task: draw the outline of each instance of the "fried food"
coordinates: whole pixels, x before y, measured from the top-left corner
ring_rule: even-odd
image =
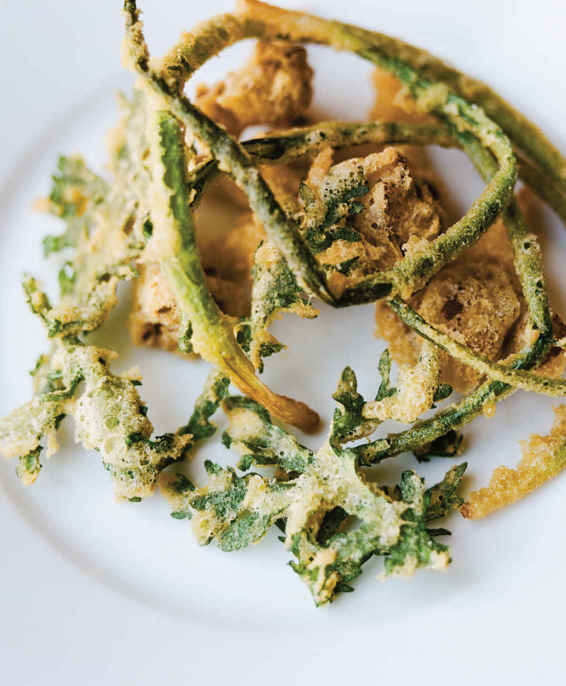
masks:
[[[527,440],[521,442],[522,458],[515,469],[502,466],[495,469],[488,486],[470,493],[461,510],[465,518],[480,519],[504,507],[520,500],[560,473],[566,466],[566,405],[555,408],[556,419],[548,436],[533,435]]]
[[[285,41],[258,41],[251,57],[241,69],[228,75],[226,79],[215,84],[211,88],[201,83],[197,89],[195,103],[205,114],[226,128],[229,133],[238,137],[247,126],[262,124],[272,126],[289,126],[303,118],[310,104],[312,97],[312,82],[313,72],[307,61],[305,48]]]
[[[389,147],[380,153],[374,153],[362,158],[352,158],[333,165],[332,148],[323,149],[314,160],[305,183],[300,189],[303,217],[303,233],[317,260],[326,271],[328,288],[334,296],[339,298],[346,289],[356,286],[371,274],[389,268],[402,258],[416,236],[426,241],[435,238],[442,229],[442,213],[427,184],[423,184],[412,175],[407,159],[395,148]]]
[[[452,466],[438,484],[429,488],[413,470],[402,471],[395,486],[384,484],[379,462],[412,451],[418,461],[454,457],[464,450],[461,429],[518,389],[560,397],[566,396],[566,325],[549,307],[536,228],[526,190],[514,195],[517,173],[566,218],[566,160],[535,127],[489,89],[416,48],[380,34],[252,0],[241,0],[235,13],[212,18],[188,33],[159,61],[149,55],[135,0],[126,0],[123,60],[138,76],[131,100],[121,97],[122,117],[110,137],[110,181],[92,172],[80,156],[61,157],[50,194],[40,207],[63,220],[63,233],[45,238],[44,253],[61,253],[60,300],[53,304],[34,277],[25,277],[24,291],[32,312],[43,321],[52,348],[35,365],[33,398],[0,421],[0,453],[18,459],[17,474],[24,484],[33,484],[42,470],[41,456],[56,453],[58,428],[68,413],[74,417],[77,441],[100,454],[119,497],[137,502],[159,488],[171,503],[175,520],[191,519],[197,540],[231,552],[260,541],[274,524],[280,528],[294,568],[319,606],[348,591],[369,557],[383,556],[385,575],[411,576],[418,568],[444,569],[450,561],[450,550],[436,539],[447,531],[427,525],[455,509],[474,519],[519,499],[560,472],[566,458],[566,408],[561,406],[549,437],[532,436],[517,469],[497,468],[489,486],[470,495],[465,505],[459,491],[467,463]],[[360,393],[355,371],[347,365],[339,377],[329,435],[316,452],[306,447],[278,421],[310,432],[318,426],[319,415],[300,401],[276,393],[259,379],[265,359],[286,347],[269,331],[273,320],[288,312],[309,320],[317,316],[317,298],[335,309],[376,302],[377,333],[389,343],[378,362],[379,384],[369,400]],[[114,353],[91,344],[87,336],[102,326],[118,301],[121,280],[136,280],[130,326],[134,342],[201,357],[213,367],[188,419],[177,431],[156,437],[139,394],[140,372],[111,372]],[[305,122],[312,95],[312,73],[303,44],[311,42],[352,51],[379,66],[373,77],[378,91],[370,122]],[[487,185],[463,217],[454,221],[443,183],[421,146],[431,144],[464,149]],[[185,83],[199,67],[225,47],[245,38],[259,39],[247,64],[211,87],[199,87],[194,105],[184,94]],[[206,462],[207,482],[193,483],[188,459],[198,444],[216,433],[213,416],[221,407],[230,422],[221,442],[241,456],[235,467]],[[271,127],[263,137],[240,141],[250,125]],[[406,424],[402,430],[375,435],[389,418]],[[436,410],[457,389],[468,393]],[[313,381],[307,377],[291,384],[300,390]],[[244,395],[230,395],[231,384]]]
[[[446,267],[426,288],[417,309],[421,316],[457,341],[463,343],[473,351],[491,360],[498,359],[502,350],[504,341],[520,313],[520,303],[507,272],[496,263],[476,260]],[[475,371],[459,363],[453,365],[449,359],[443,368],[443,380],[458,390],[465,390],[473,386],[479,379]]]

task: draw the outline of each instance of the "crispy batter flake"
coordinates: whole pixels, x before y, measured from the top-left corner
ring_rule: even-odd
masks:
[[[347,289],[364,280],[368,275],[391,267],[405,255],[415,238],[427,241],[437,236],[443,228],[442,212],[429,185],[420,181],[412,173],[408,161],[397,148],[388,147],[384,151],[346,160],[332,165],[333,156],[330,148],[323,149],[314,160],[305,183],[301,186],[300,195],[303,211],[303,231],[308,244],[327,273],[327,284],[332,293],[338,297]]]
[[[521,442],[523,456],[517,467],[513,469],[503,466],[496,468],[487,487],[471,493],[461,509],[463,516],[472,519],[480,519],[495,511],[520,500],[560,473],[566,466],[566,405],[555,408],[556,419],[548,436],[533,435],[530,439]]]
[[[203,112],[222,125],[233,135],[238,136],[247,126],[261,124],[276,126],[289,125],[304,116],[312,97],[312,80],[313,72],[308,64],[305,48],[282,41],[259,41],[250,59],[240,70],[230,73],[225,80],[217,83],[210,88],[204,85],[199,86],[195,103]]]

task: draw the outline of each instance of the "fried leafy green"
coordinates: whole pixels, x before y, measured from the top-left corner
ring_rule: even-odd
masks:
[[[262,359],[282,349],[283,345],[269,333],[268,329],[273,320],[282,312],[292,312],[303,318],[315,318],[319,312],[313,308],[306,294],[299,286],[285,259],[275,247],[268,243],[262,243],[256,252],[252,272],[253,281],[250,317],[239,326],[238,339],[248,352],[255,367],[262,371],[263,367]]]
[[[139,77],[131,102],[122,97],[123,118],[110,139],[111,184],[89,169],[80,156],[61,157],[44,209],[65,222],[63,232],[43,239],[44,254],[59,256],[60,301],[53,304],[33,277],[26,277],[23,288],[32,311],[42,319],[53,344],[33,370],[35,392],[31,400],[0,421],[0,453],[18,460],[17,475],[27,485],[42,471],[41,455],[57,451],[57,429],[67,414],[73,416],[77,442],[100,453],[118,495],[136,503],[153,491],[158,476],[177,520],[190,519],[200,543],[216,542],[223,551],[240,550],[262,539],[275,523],[294,558],[291,565],[321,605],[354,588],[350,585],[370,557],[383,557],[385,575],[412,575],[417,568],[443,569],[450,561],[448,549],[435,539],[448,531],[427,525],[463,505],[459,490],[467,464],[454,465],[439,483],[429,488],[415,471],[404,471],[393,488],[379,483],[365,468],[410,449],[421,462],[434,455],[452,457],[462,450],[459,428],[518,388],[564,396],[566,381],[530,371],[545,360],[555,341],[536,235],[529,233],[513,194],[518,164],[525,179],[563,216],[566,201],[565,159],[534,126],[489,89],[409,45],[380,34],[250,0],[241,0],[235,14],[214,18],[183,38],[162,61],[150,60],[135,0],[125,0],[126,34],[124,56]],[[418,112],[436,117],[435,123],[420,125],[379,122],[359,125],[328,122],[242,144],[182,95],[185,79],[222,48],[248,37],[326,44],[353,52],[397,77]],[[421,339],[418,363],[400,368],[395,387],[390,381],[391,363],[387,349],[379,360],[380,385],[374,401],[363,400],[352,368],[344,369],[334,396],[337,404],[328,438],[316,453],[272,420],[272,416],[309,431],[317,425],[318,415],[300,402],[275,394],[257,378],[265,357],[285,347],[267,329],[282,311],[314,318],[313,295],[338,308],[388,297],[388,304]],[[138,374],[116,374],[109,369],[115,353],[87,343],[84,336],[102,325],[117,302],[118,282],[136,277],[139,264],[156,263],[173,295],[180,322],[178,348],[196,352],[215,366],[186,426],[156,438],[137,389]],[[501,215],[513,252],[514,267],[526,307],[530,337],[521,350],[502,362],[485,359],[423,319],[406,301],[487,230]],[[392,142],[447,145],[464,149],[483,177],[487,188],[459,221],[428,236],[397,237],[394,212],[386,226],[364,220],[381,191],[389,203],[387,178],[376,188],[383,152],[332,164],[334,148]],[[201,262],[192,211],[211,177],[225,172],[245,194],[268,239],[255,252],[251,314],[238,323],[221,312],[209,290]],[[472,495],[462,511],[476,517],[519,498],[564,468],[563,424],[551,433],[554,461],[528,455],[515,472],[497,471],[488,489]],[[217,430],[211,419],[221,404],[231,423],[221,441],[241,455],[238,469],[205,462],[208,482],[198,489],[186,475],[163,470]],[[259,163],[287,162],[318,152],[296,201],[280,203],[265,180]],[[419,417],[453,391],[439,380],[445,353],[487,377],[470,395],[424,420]],[[386,418],[415,424],[404,431],[352,446],[348,444],[371,435]],[[230,381],[249,397],[227,397]],[[406,181],[406,160],[395,167]],[[532,445],[551,445],[538,437]]]
[[[45,236],[43,243],[45,255],[63,251],[67,258],[59,272],[60,302],[52,307],[42,308],[40,303],[36,305],[45,321],[49,336],[75,335],[94,330],[104,322],[117,302],[116,288],[120,280],[135,278],[136,266],[147,240],[147,233],[144,229],[149,217],[148,199],[149,171],[147,164],[147,140],[145,134],[146,105],[142,93],[137,90],[131,103],[122,97],[123,118],[112,139],[110,166],[113,176],[111,185],[90,170],[80,156],[60,157],[58,164],[58,173],[53,176],[53,185],[49,197],[39,206],[64,221],[66,227],[61,234]],[[36,282],[29,277],[24,285],[31,304],[41,299]]]
[[[0,421],[0,453],[9,458],[19,457],[18,474],[26,484],[34,481],[39,471],[39,458],[42,442],[46,441],[48,454],[52,454],[57,448],[55,435],[60,422],[67,414],[74,418],[76,440],[101,454],[104,466],[112,476],[116,495],[127,498],[143,498],[152,492],[159,472],[167,465],[182,458],[191,441],[191,435],[165,434],[152,439],[153,427],[146,415],[147,409],[141,400],[136,388],[137,379],[112,373],[108,365],[117,355],[111,351],[78,343],[60,342],[46,361],[40,375],[36,375],[36,391],[32,399]]]
[[[214,540],[225,551],[237,550],[259,541],[275,523],[285,520],[285,544],[295,557],[292,567],[309,587],[317,605],[333,600],[337,593],[349,590],[349,583],[360,574],[363,563],[373,555],[385,556],[385,574],[411,575],[418,567],[443,568],[450,562],[447,548],[435,540],[435,532],[427,529],[426,522],[446,514],[462,502],[455,494],[466,465],[462,465],[448,473],[443,482],[426,491],[422,478],[410,471],[403,473],[398,489],[383,489],[365,478],[355,453],[328,441],[315,453],[299,443],[292,435],[273,423],[266,410],[252,400],[240,397],[230,397],[223,403],[230,420],[230,427],[225,436],[224,444],[240,452],[247,468],[255,465],[276,465],[280,471],[271,478],[252,472],[239,476],[233,468],[207,463],[209,477],[207,485],[194,491],[185,491],[172,501],[176,512],[192,513],[192,525],[199,541],[204,544]],[[344,380],[350,393],[355,379],[350,371],[342,376],[337,394],[344,401]],[[331,436],[340,435],[342,414],[336,414]]]
[[[187,425],[178,430],[180,434],[191,434],[193,443],[212,436],[216,430],[216,426],[209,421],[211,416],[219,409],[220,402],[227,396],[230,380],[222,373],[214,370],[207,377],[203,391],[197,399],[195,405],[192,415]]]

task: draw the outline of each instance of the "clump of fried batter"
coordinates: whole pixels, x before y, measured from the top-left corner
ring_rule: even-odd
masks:
[[[211,86],[199,85],[195,102],[203,112],[225,127],[228,132],[238,137],[247,126],[262,124],[273,126],[284,126],[292,124],[303,117],[310,104],[312,97],[312,80],[313,72],[307,61],[307,55],[304,48],[284,41],[259,41],[250,59],[240,70],[230,73],[226,79]]]
[[[338,297],[347,289],[357,284],[369,274],[391,267],[402,258],[414,239],[431,240],[443,230],[443,213],[428,183],[423,182],[414,175],[405,156],[396,147],[389,147],[381,152],[345,160],[334,165],[332,148],[323,149],[314,160],[306,180],[307,194],[303,189],[303,202],[307,237],[314,234],[320,249],[315,246],[317,261],[327,269],[327,283],[331,292]]]
[[[412,171],[406,157],[396,148],[388,147],[376,157],[372,156],[367,175],[370,191],[360,200],[366,209],[356,218],[355,225],[371,242],[378,243],[381,236],[386,235],[399,250],[398,257],[402,256],[404,245],[414,236],[430,240],[438,235],[442,228],[441,212],[435,197],[428,184],[421,182]]]
[[[519,352],[532,344],[538,333],[530,328],[527,308],[513,263],[513,250],[502,220],[498,219],[478,241],[464,251],[457,261],[441,270],[411,302],[425,319],[475,352],[495,360],[509,353]],[[414,365],[417,361],[422,341],[391,310],[383,300],[376,303],[376,334],[388,342],[392,358],[402,365]],[[480,379],[479,375],[469,367],[453,358],[444,356],[441,380],[464,392],[470,390]],[[566,367],[566,351],[554,346],[537,372],[543,375],[559,377]],[[530,222],[534,222],[533,194],[523,187],[517,197],[521,209]],[[566,327],[557,314],[552,317],[555,336],[559,340],[566,332]],[[479,302],[472,308],[456,312],[465,299],[468,303],[478,297],[487,297],[482,306]],[[465,282],[470,271],[476,275],[459,298],[458,281]],[[457,302],[449,303],[456,293]],[[485,271],[489,271],[491,275],[486,277]]]
[[[484,517],[501,508],[518,501],[555,476],[566,467],[566,405],[555,408],[556,419],[548,436],[533,435],[529,440],[521,441],[523,457],[515,469],[502,466],[495,468],[488,487],[472,492],[467,501],[461,508],[461,512],[466,518],[477,519]]]
[[[425,319],[472,350],[492,360],[497,359],[503,353],[505,340],[512,330],[519,331],[524,320],[525,304],[513,266],[513,252],[503,222],[499,219],[480,239],[464,252],[457,262],[444,268],[411,303]],[[423,123],[430,116],[420,113],[399,80],[383,70],[377,68],[372,76],[377,96],[370,116],[375,119]],[[376,334],[388,341],[392,357],[402,366],[412,366],[418,362],[421,340],[403,324],[384,302],[377,301],[376,306]],[[460,391],[468,390],[480,380],[478,373],[453,358],[444,355],[441,379]],[[414,146],[403,146],[403,151],[421,173],[435,179],[432,190],[442,189],[442,183],[437,180],[424,151]],[[523,211],[530,209],[529,198],[524,195],[519,198]],[[418,232],[407,247],[418,249]],[[443,192],[443,204],[449,204]]]
[[[377,67],[372,74],[372,80],[375,90],[375,99],[369,114],[369,119],[386,122],[421,124],[429,123],[434,124],[435,120],[432,115],[419,111],[407,88],[393,74]],[[414,174],[418,176],[421,184],[426,183],[434,197],[438,200],[442,211],[450,216],[455,213],[450,205],[450,198],[443,181],[432,162],[427,150],[423,146],[413,145],[398,145],[396,146],[409,161]]]
[[[141,266],[139,277],[135,283],[134,298],[129,320],[130,334],[134,344],[161,348],[172,351],[178,350],[178,344],[180,323],[175,299],[157,262]]]
[[[451,337],[487,359],[494,360],[500,356],[505,338],[520,314],[520,303],[506,270],[498,264],[485,259],[464,261],[444,268],[424,290],[418,309],[419,314],[426,320]],[[480,379],[476,371],[448,357],[443,370],[446,382],[460,391],[471,386]]]

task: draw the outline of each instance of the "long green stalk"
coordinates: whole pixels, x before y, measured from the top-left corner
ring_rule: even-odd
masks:
[[[154,196],[156,203],[154,220],[157,226],[155,238],[161,267],[175,296],[181,314],[190,327],[192,348],[227,376],[243,392],[260,402],[282,420],[306,430],[314,428],[318,423],[318,415],[301,402],[275,394],[256,377],[254,368],[236,341],[231,322],[222,314],[208,289],[196,242],[190,203],[183,131],[178,122],[168,111],[158,111],[156,117],[157,134],[154,142],[154,169],[162,171],[161,176],[156,174]]]
[[[484,83],[460,72],[427,52],[396,38],[355,26],[303,13],[281,9],[256,0],[239,0],[238,16],[243,23],[253,19],[263,29],[262,37],[283,38],[297,42],[314,42],[330,46],[335,49],[353,52],[395,73],[406,84],[405,71],[407,67],[418,74],[418,78],[441,84],[460,96],[482,108],[488,116],[500,126],[522,152],[539,170],[547,178],[552,178],[562,194],[566,195],[566,158],[548,139],[538,127]]]
[[[528,228],[514,199],[504,213],[503,218],[513,250],[515,268],[528,308],[531,326],[538,335],[528,350],[517,356],[506,365],[512,370],[528,370],[534,368],[543,361],[553,342],[553,330],[542,268],[540,248],[536,236],[528,233]],[[515,391],[514,387],[500,380],[488,380],[459,402],[437,413],[433,417],[417,423],[408,429],[354,448],[363,464],[372,464],[406,451],[411,451],[442,436],[452,429],[459,429]],[[471,159],[482,176],[489,177],[495,166],[495,162],[481,146],[471,139],[466,141]]]
[[[305,245],[295,222],[287,216],[280,206],[252,160],[241,145],[222,128],[204,114],[185,97],[168,85],[167,81],[149,66],[149,58],[134,0],[128,0],[125,4],[127,23],[126,43],[133,66],[144,78],[144,82],[152,91],[163,106],[182,121],[189,131],[208,147],[220,170],[228,173],[239,187],[247,194],[250,206],[262,224],[269,239],[284,256],[299,285],[309,293],[315,294],[323,300],[330,302],[332,298],[325,285],[321,270]]]
[[[248,195],[251,208],[263,223],[268,236],[285,256],[300,285],[329,301],[333,300],[324,285],[322,272],[300,238],[297,228],[286,216],[243,148],[224,131],[196,108],[167,83],[167,65],[175,61],[177,75],[188,75],[221,49],[253,31],[260,38],[289,37],[294,40],[324,42],[338,49],[349,49],[361,54],[366,48],[368,58],[394,73],[409,89],[420,109],[434,113],[451,125],[456,132],[471,132],[494,156],[499,166],[485,190],[473,204],[467,214],[438,238],[422,254],[407,256],[393,268],[361,285],[336,304],[345,305],[397,292],[406,297],[419,288],[448,261],[472,243],[488,228],[510,199],[516,179],[516,162],[510,142],[501,129],[485,115],[481,108],[467,102],[442,85],[423,78],[417,71],[396,56],[370,50],[371,45],[353,36],[341,25],[297,13],[288,13],[269,6],[253,3],[254,12],[249,14],[244,11],[239,18],[246,28],[238,27],[238,18],[223,16],[227,28],[220,38],[221,23],[200,25],[208,38],[201,39],[198,32],[186,35],[170,56],[164,58],[160,75],[151,70],[134,0],[125,3],[127,15],[130,53],[135,67],[171,111],[182,120],[193,134],[209,147],[221,170],[227,171]],[[262,8],[272,15],[269,22],[254,11]],[[182,55],[187,66],[184,70],[176,56]],[[191,55],[192,46],[199,46],[197,54]],[[175,89],[182,83],[181,79],[175,81]]]
[[[494,362],[474,353],[467,347],[459,343],[427,322],[413,309],[399,298],[397,297],[388,300],[388,304],[405,324],[421,336],[447,352],[455,359],[469,366],[481,374],[492,380],[496,380],[510,385],[518,389],[540,393],[555,397],[562,397],[566,395],[566,380],[542,376],[525,370],[512,368],[497,362]]]

